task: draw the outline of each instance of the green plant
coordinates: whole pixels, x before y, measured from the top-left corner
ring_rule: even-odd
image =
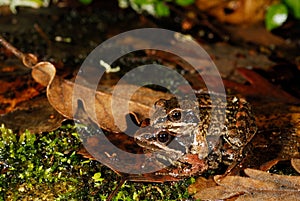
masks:
[[[72,125],[68,124],[55,131],[41,134],[33,134],[27,131],[19,135],[17,135],[10,130],[1,125],[0,130],[0,200],[25,200],[31,197],[42,200],[69,200],[73,199],[82,200],[88,199],[78,199],[81,197],[86,198],[95,196],[90,192],[99,192],[102,187],[107,184],[107,180],[103,182],[100,178],[103,166],[96,162],[82,158],[80,155],[76,154],[76,150],[81,146],[81,142],[76,132],[76,128]],[[97,175],[99,176],[94,178],[90,175]]]
[[[126,8],[130,6],[133,9],[137,12],[139,13],[146,12],[154,16],[159,17],[166,17],[170,15],[170,10],[167,4],[172,2],[180,6],[187,6],[193,4],[195,0],[119,0],[119,6],[122,8]]]
[[[267,9],[267,12],[265,18],[265,23],[266,27],[268,30],[272,30],[281,26],[287,20],[288,16],[288,15],[292,15],[295,19],[300,19],[300,0],[282,0],[281,3],[272,5]]]
[[[79,2],[85,5],[87,5],[91,3],[92,3],[93,0],[79,0]]]
[[[49,5],[50,1],[51,0],[0,0],[0,6],[3,5],[8,5],[13,13],[16,13],[16,7],[20,6],[25,7],[39,8],[39,7],[43,6],[47,7]]]
[[[16,134],[11,130],[0,124],[0,201],[5,200],[53,200],[57,201],[70,200],[92,200],[96,201],[105,200],[115,187],[120,179],[114,172],[97,161],[87,159],[76,153],[82,146],[79,135],[75,126],[71,124],[65,124],[55,131],[38,134],[34,134],[27,131],[19,135]],[[121,187],[113,200],[159,200],[168,200],[187,199],[192,197],[188,194],[187,187],[193,182],[193,178],[182,181],[173,183],[158,184],[127,182]]]
[[[125,8],[130,7],[139,13],[145,12],[154,16],[159,17],[168,17],[170,14],[170,10],[167,3],[173,3],[179,6],[187,6],[193,4],[196,0],[118,0],[120,8]],[[277,4],[271,5],[267,10],[265,17],[265,24],[267,30],[272,30],[281,26],[287,19],[290,14],[296,19],[300,19],[300,0],[281,0],[281,2]]]

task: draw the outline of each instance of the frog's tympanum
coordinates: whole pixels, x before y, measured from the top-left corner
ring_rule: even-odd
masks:
[[[185,177],[200,174],[209,169],[216,169],[221,164],[229,165],[242,159],[245,147],[255,134],[256,130],[255,121],[251,113],[250,105],[244,99],[233,96],[226,96],[214,94],[213,102],[211,96],[207,93],[201,93],[197,95],[197,101],[191,101],[185,98],[178,100],[175,98],[168,100],[160,99],[155,104],[155,109],[150,119],[148,125],[139,129],[135,134],[134,138],[138,145],[142,147],[149,156],[150,160],[163,168],[168,166],[168,174],[175,177]]]

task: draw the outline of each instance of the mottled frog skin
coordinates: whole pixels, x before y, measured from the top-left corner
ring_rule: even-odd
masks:
[[[155,104],[155,109],[150,119],[146,120],[143,127],[136,132],[134,138],[138,145],[143,147],[144,151],[150,155],[151,160],[155,160],[159,166],[164,167],[168,166],[169,175],[176,177],[185,177],[200,174],[206,170],[218,168],[221,163],[229,165],[242,159],[244,152],[244,148],[252,138],[256,132],[256,127],[254,118],[251,113],[251,109],[248,103],[245,99],[234,96],[229,96],[213,93],[200,93],[196,95],[196,102],[185,98],[177,100],[175,97],[169,100],[160,99]]]

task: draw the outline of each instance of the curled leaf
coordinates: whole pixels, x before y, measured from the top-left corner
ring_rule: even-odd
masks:
[[[88,114],[92,120],[98,124],[98,126],[109,131],[116,132],[124,131],[127,127],[126,119],[125,116],[130,113],[136,113],[140,120],[148,117],[154,103],[161,98],[171,98],[168,94],[141,87],[133,94],[130,100],[127,99],[128,91],[136,90],[136,86],[126,85],[118,86],[118,93],[114,97],[112,94],[112,89],[103,89],[100,91],[95,91],[84,86],[74,84],[73,82],[65,80],[55,76],[55,68],[50,62],[40,62],[32,67],[32,75],[35,80],[44,86],[47,86],[47,96],[50,103],[58,112],[67,118],[72,119],[74,111],[78,108],[78,101],[82,102]],[[118,108],[112,111],[112,100]],[[73,99],[75,96],[77,100]]]
[[[71,119],[78,108],[78,102],[82,102],[83,105],[89,117],[100,127],[109,131],[116,132],[124,131],[127,127],[126,116],[131,113],[135,113],[135,116],[141,119],[148,117],[154,103],[159,99],[163,98],[170,99],[171,95],[145,88],[131,85],[126,85],[118,86],[118,92],[113,96],[113,89],[104,89],[96,91],[84,86],[68,81],[56,76],[56,70],[53,64],[49,62],[37,62],[37,58],[31,54],[24,54],[13,46],[0,36],[0,43],[22,61],[24,65],[32,70],[32,76],[36,82],[47,87],[47,97],[50,104],[61,114],[65,117]],[[133,94],[128,94],[129,91],[134,92]],[[112,107],[113,102],[116,108]]]
[[[292,160],[291,158],[291,164],[295,170],[299,173],[300,173],[300,159],[293,158]]]
[[[56,70],[52,63],[46,62],[39,62],[33,67],[32,72],[32,76],[35,80],[37,82],[44,86],[48,86],[52,81],[54,78],[56,74]]]

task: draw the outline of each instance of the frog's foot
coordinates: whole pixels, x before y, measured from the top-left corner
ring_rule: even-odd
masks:
[[[186,154],[184,158],[179,160],[175,162],[170,166],[161,171],[157,172],[156,175],[166,175],[171,176],[177,178],[182,178],[200,174],[208,169],[208,165],[206,162],[206,160],[202,160],[198,158],[198,155],[192,154]]]
[[[208,168],[207,160],[205,159],[199,159],[198,155],[196,154],[186,154],[184,157],[182,162],[185,163],[189,164],[190,167],[186,166],[182,169],[182,173],[180,173],[184,176],[190,176],[194,175],[199,174],[207,170]]]

